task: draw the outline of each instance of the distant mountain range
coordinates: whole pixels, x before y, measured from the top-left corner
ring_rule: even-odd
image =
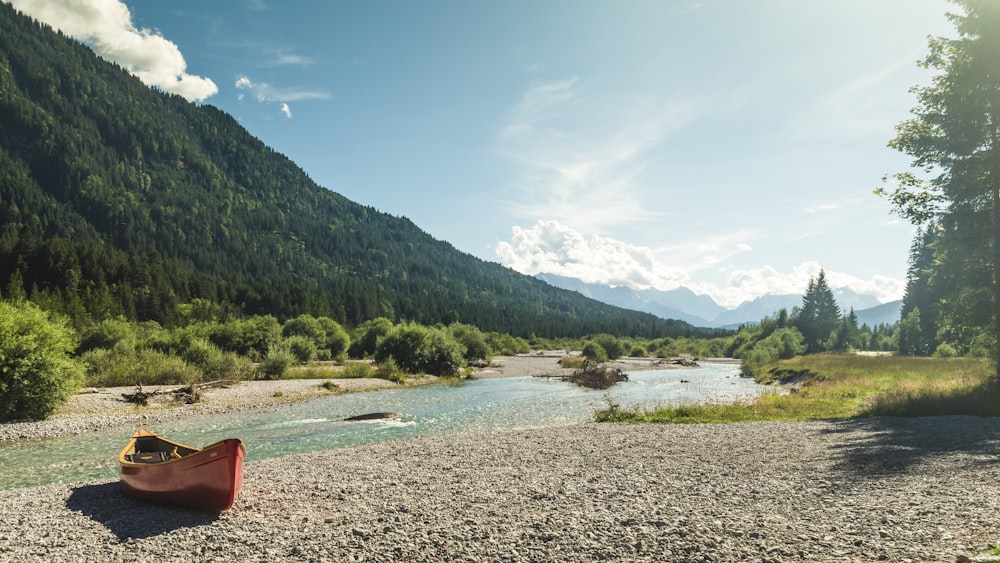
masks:
[[[587,283],[574,278],[542,273],[537,278],[553,286],[574,291],[598,301],[624,308],[650,313],[660,317],[681,320],[695,326],[713,328],[735,328],[742,324],[755,323],[785,307],[790,313],[793,308],[801,306],[803,296],[796,294],[779,295],[767,294],[741,304],[733,309],[724,308],[707,295],[700,295],[685,287],[665,291],[653,289],[637,290],[622,286],[611,287],[606,285]],[[899,320],[902,301],[897,301],[881,304],[874,296],[857,293],[846,287],[832,289],[843,312],[854,309],[860,324],[876,325],[894,323]]]

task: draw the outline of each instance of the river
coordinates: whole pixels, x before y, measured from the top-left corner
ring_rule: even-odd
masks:
[[[697,369],[673,369],[629,372],[629,380],[604,391],[587,390],[559,380],[530,377],[479,379],[463,382],[329,396],[272,409],[190,417],[162,422],[151,430],[182,443],[200,446],[228,437],[240,437],[248,447],[247,461],[397,439],[454,431],[482,431],[553,426],[585,422],[612,400],[624,407],[668,405],[731,400],[759,395],[763,387],[738,376],[739,365],[706,363]],[[116,455],[141,424],[137,423],[86,435],[0,445],[0,489],[59,483],[73,483],[117,476]],[[345,423],[344,418],[362,413],[393,411],[400,414],[400,419]]]

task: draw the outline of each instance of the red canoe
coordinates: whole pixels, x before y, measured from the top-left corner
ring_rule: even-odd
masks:
[[[125,493],[144,500],[224,511],[231,507],[242,484],[243,462],[247,450],[240,439],[231,438],[200,448],[183,445],[166,439],[146,430],[138,430],[118,456],[120,467],[120,484]]]

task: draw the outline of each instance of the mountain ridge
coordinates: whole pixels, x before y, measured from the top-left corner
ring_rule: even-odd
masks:
[[[557,287],[578,292],[586,296],[625,308],[632,308],[659,316],[667,316],[685,321],[695,326],[714,328],[736,328],[742,325],[756,323],[784,308],[789,311],[801,305],[803,294],[766,294],[744,302],[730,310],[715,302],[710,296],[697,294],[684,286],[671,290],[641,289],[590,283],[574,278],[545,273],[539,273],[535,277]],[[843,312],[853,307],[860,323],[869,325],[892,324],[899,320],[900,300],[882,304],[873,296],[857,293],[845,287],[833,288],[834,295]]]

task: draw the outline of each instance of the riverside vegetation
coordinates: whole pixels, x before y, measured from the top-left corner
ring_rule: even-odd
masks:
[[[1000,416],[1000,394],[991,373],[991,362],[973,358],[928,358],[825,353],[777,361],[755,377],[759,383],[783,385],[783,393],[777,389],[750,403],[709,403],[701,405],[663,406],[651,409],[631,408],[612,403],[595,414],[596,420],[604,422],[717,423],[763,421],[830,420],[877,416],[928,416],[966,414],[980,416]]]

